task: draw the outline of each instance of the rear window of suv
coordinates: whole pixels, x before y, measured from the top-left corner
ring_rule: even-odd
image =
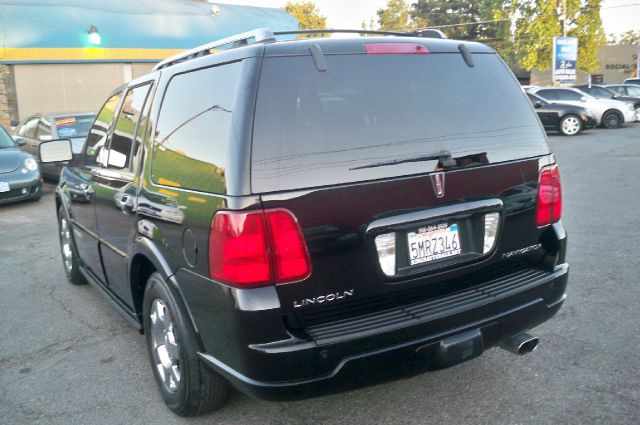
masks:
[[[252,191],[259,192],[289,190],[431,172],[437,167],[438,160],[406,162],[448,150],[460,166],[480,165],[549,154],[545,137],[531,106],[503,62],[495,54],[474,54],[475,68],[468,67],[459,53],[421,55],[326,55],[326,72],[319,72],[311,56],[265,58],[260,79],[254,125],[252,152]],[[379,166],[379,163],[396,161],[395,165]]]

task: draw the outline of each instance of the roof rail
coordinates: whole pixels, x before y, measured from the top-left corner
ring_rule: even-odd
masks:
[[[178,54],[168,58],[157,64],[152,70],[155,71],[171,66],[184,61],[211,54],[210,50],[227,45],[232,45],[231,48],[249,44],[249,40],[255,39],[254,43],[275,41],[274,34],[271,30],[264,28],[254,30],[229,37],[223,39],[199,46],[195,48]]]
[[[178,54],[168,58],[157,64],[152,70],[155,71],[192,59],[199,57],[206,56],[212,53],[211,50],[230,44],[232,48],[250,44],[249,40],[254,39],[253,43],[275,42],[275,36],[284,35],[311,34],[337,33],[381,35],[419,37],[436,38],[447,38],[442,31],[435,29],[427,28],[412,32],[389,31],[367,30],[335,29],[311,30],[295,30],[279,31],[273,32],[269,29],[265,28],[255,29],[255,30],[236,35],[212,42]]]
[[[336,29],[301,30],[297,30],[277,31],[273,33],[274,36],[283,35],[310,34],[338,33],[357,34],[384,35],[417,37],[436,38],[447,38],[443,32],[437,29],[430,28],[426,28],[411,32],[391,31],[369,30]]]

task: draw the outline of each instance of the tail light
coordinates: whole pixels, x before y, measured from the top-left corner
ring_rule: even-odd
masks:
[[[537,197],[536,220],[537,226],[544,226],[559,221],[561,217],[562,205],[561,187],[558,166],[544,167],[540,172],[539,177]]]
[[[210,276],[214,279],[239,288],[250,288],[305,280],[311,274],[311,265],[307,247],[298,222],[290,211],[282,209],[272,209],[244,212],[222,211],[214,216],[211,228],[209,242],[209,254]]]

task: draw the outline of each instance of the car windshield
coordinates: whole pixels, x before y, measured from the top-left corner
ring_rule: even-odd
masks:
[[[7,148],[12,148],[16,146],[15,142],[14,141],[4,128],[0,127],[0,149]]]
[[[59,138],[86,138],[96,115],[70,115],[68,116],[62,116],[54,118]]]

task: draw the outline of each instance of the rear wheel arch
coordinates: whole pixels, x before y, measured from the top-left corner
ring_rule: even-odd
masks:
[[[168,263],[162,256],[161,252],[154,242],[146,238],[140,238],[137,242],[131,255],[131,260],[129,264],[129,280],[133,303],[134,311],[141,324],[143,324],[144,297],[147,284],[150,277],[156,272],[160,274],[171,290],[173,296],[180,307],[191,323],[191,325],[199,339],[199,334],[190,310],[187,305],[175,277],[173,272]]]
[[[142,322],[144,292],[150,276],[157,271],[156,265],[148,258],[142,254],[137,254],[131,259],[130,270],[130,285],[132,296],[134,310],[140,322]]]

